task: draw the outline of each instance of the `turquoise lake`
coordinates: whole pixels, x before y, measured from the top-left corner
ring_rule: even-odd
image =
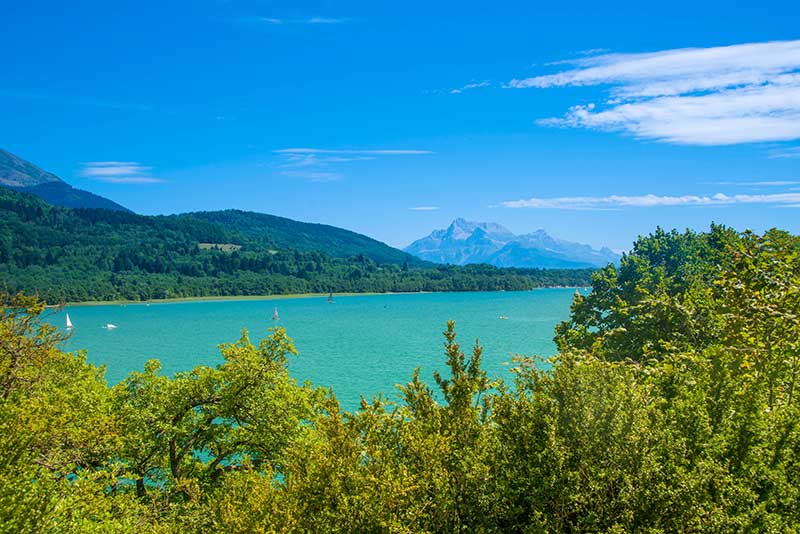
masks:
[[[133,370],[140,370],[148,359],[161,359],[164,372],[170,374],[200,365],[215,365],[222,361],[217,344],[238,340],[242,328],[247,328],[254,343],[268,334],[275,306],[279,312],[279,325],[285,327],[300,353],[290,359],[290,370],[295,378],[332,388],[345,409],[357,408],[361,394],[368,398],[379,393],[397,399],[396,384],[406,383],[416,366],[422,368],[422,377],[431,384],[433,369],[444,369],[443,332],[447,319],[454,319],[462,347],[469,352],[477,336],[484,347],[485,368],[490,376],[510,379],[509,364],[514,354],[551,355],[556,351],[552,341],[554,325],[568,316],[574,289],[541,289],[527,292],[407,294],[336,297],[332,304],[325,297],[270,300],[241,300],[89,306],[71,306],[62,311],[49,313],[46,321],[63,327],[67,311],[74,325],[71,338],[61,348],[72,351],[86,348],[90,362],[107,365],[107,380],[114,385]],[[118,326],[113,330],[103,329],[108,322]]]

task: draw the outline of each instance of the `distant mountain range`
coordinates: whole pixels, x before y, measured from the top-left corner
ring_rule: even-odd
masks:
[[[131,211],[115,202],[90,192],[72,187],[57,176],[41,169],[33,164],[7,151],[0,149],[0,185],[13,190],[32,194],[52,205],[74,208],[100,208],[118,211]]]
[[[429,236],[415,241],[403,250],[426,261],[461,265],[485,263],[499,267],[541,268],[581,268],[598,267],[620,260],[620,255],[605,247],[598,250],[588,245],[561,240],[551,236],[541,229],[528,234],[516,235],[506,228],[496,223],[472,222],[460,218],[453,221],[448,228],[432,232]]]

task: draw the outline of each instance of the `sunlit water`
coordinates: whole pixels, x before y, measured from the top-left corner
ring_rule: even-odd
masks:
[[[289,360],[293,377],[333,389],[345,409],[356,408],[361,394],[369,398],[379,393],[397,399],[396,384],[406,383],[415,367],[421,367],[423,379],[432,382],[433,369],[444,369],[443,332],[448,319],[455,319],[460,343],[469,351],[477,336],[484,347],[484,366],[490,376],[510,379],[509,364],[514,354],[551,354],[556,350],[552,341],[554,324],[567,317],[574,289],[545,289],[525,292],[475,293],[450,293],[337,297],[332,304],[325,297],[276,300],[224,301],[90,306],[72,306],[49,315],[47,321],[63,327],[67,311],[74,325],[71,338],[63,345],[66,350],[88,349],[90,362],[107,365],[107,380],[113,385],[133,370],[140,370],[148,359],[160,359],[165,373],[187,370],[198,365],[215,365],[222,361],[217,344],[238,340],[242,328],[248,328],[254,343],[268,334],[268,329],[276,324],[285,327],[300,353]],[[274,307],[279,311],[280,321],[272,321]],[[118,326],[112,330],[103,329],[108,322]]]

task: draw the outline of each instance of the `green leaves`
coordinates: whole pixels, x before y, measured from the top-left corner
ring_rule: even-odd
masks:
[[[623,256],[618,269],[611,265],[593,275],[593,292],[575,301],[570,319],[557,326],[555,340],[560,350],[575,349],[589,350],[600,356],[617,359],[643,360],[660,357],[677,349],[705,347],[715,339],[716,325],[710,310],[714,281],[722,271],[729,272],[731,259],[730,248],[741,239],[734,231],[713,225],[709,233],[699,234],[689,231],[682,233],[658,229],[651,235],[637,240],[630,254]]]
[[[283,449],[302,429],[301,422],[312,419],[319,394],[310,388],[298,386],[287,374],[287,354],[296,353],[292,342],[281,327],[256,347],[250,343],[246,330],[238,342],[219,347],[225,362],[216,368],[199,367],[171,378],[160,375],[160,365],[148,363],[143,373],[135,373],[115,388],[115,411],[119,413],[124,441],[120,458],[140,480],[138,493],[143,494],[149,487],[163,485],[175,487],[176,496],[186,499],[194,498],[184,486],[187,480],[196,480],[202,485],[215,485],[224,472],[249,467],[271,471]]]

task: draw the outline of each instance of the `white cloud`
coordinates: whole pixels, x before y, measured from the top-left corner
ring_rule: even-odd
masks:
[[[439,207],[437,206],[414,206],[416,207],[412,207],[408,208],[409,210],[414,211],[434,211],[439,209]]]
[[[794,204],[800,204],[800,193],[784,193],[753,195],[742,194],[728,195],[721,193],[710,195],[694,195],[666,196],[650,194],[636,196],[614,195],[600,197],[584,196],[548,198],[535,198],[501,202],[498,206],[510,208],[555,209],[590,210],[619,209],[629,207],[651,208],[656,207],[697,206],[728,206],[746,204],[768,204],[787,207]]]
[[[452,89],[448,92],[451,94],[459,94],[465,91],[478,88],[482,88],[490,86],[491,82],[487,80],[479,82],[472,82],[465,85],[461,87]]]
[[[348,18],[336,17],[311,16],[313,17],[301,18],[290,18],[268,17],[259,17],[249,20],[253,20],[271,25],[330,25],[347,23],[352,20]]]
[[[769,156],[772,159],[800,159],[800,146],[796,146],[792,147],[780,148],[770,151]]]
[[[309,24],[339,24],[344,23],[350,20],[345,18],[325,17],[316,16],[308,19],[307,22]]]
[[[426,150],[398,149],[330,149],[308,148],[287,148],[273,151],[279,154],[342,154],[365,155],[422,155],[433,154],[433,152]]]
[[[80,174],[85,177],[104,182],[118,184],[147,184],[164,182],[160,179],[152,176],[148,172],[153,168],[141,164],[137,162],[123,161],[99,161],[84,163]]]
[[[358,161],[366,161],[378,159],[373,156],[330,156],[324,158],[324,162],[340,163]]]
[[[579,51],[578,53],[579,55],[588,56],[592,56],[609,52],[609,49],[605,48],[590,48],[592,49],[587,49]]]
[[[589,104],[573,106],[563,117],[540,120],[539,124],[550,126],[579,127],[631,133],[637,137],[679,144],[704,145],[726,145],[743,143],[800,139],[800,40],[742,44],[722,47],[677,49],[637,54],[607,54],[566,61],[572,68],[554,74],[511,80],[506,88],[545,88],[571,86],[606,86],[609,92],[609,98],[599,106]]]
[[[776,181],[762,181],[740,182],[727,181],[719,182],[711,182],[712,185],[736,185],[741,186],[764,187],[780,187],[785,186],[796,185],[800,184],[800,181],[774,180]]]
[[[375,160],[376,156],[360,156],[356,155],[350,156],[341,156],[333,155],[327,156],[314,153],[309,153],[281,152],[285,159],[285,163],[282,164],[283,167],[307,167],[332,163],[347,163],[357,161],[364,161]]]
[[[98,180],[108,183],[117,184],[146,184],[161,183],[164,181],[158,178],[145,176],[107,176]]]
[[[337,181],[342,178],[341,174],[335,172],[308,170],[309,171],[301,170],[296,171],[283,171],[281,174],[288,177],[305,179],[314,182],[326,182]]]
[[[342,179],[341,173],[331,171],[330,167],[337,168],[353,162],[376,160],[383,156],[407,156],[432,154],[432,151],[411,149],[332,149],[310,148],[287,148],[272,151],[281,158],[280,167],[291,169],[281,173],[285,176],[301,178],[313,181],[332,181]]]

